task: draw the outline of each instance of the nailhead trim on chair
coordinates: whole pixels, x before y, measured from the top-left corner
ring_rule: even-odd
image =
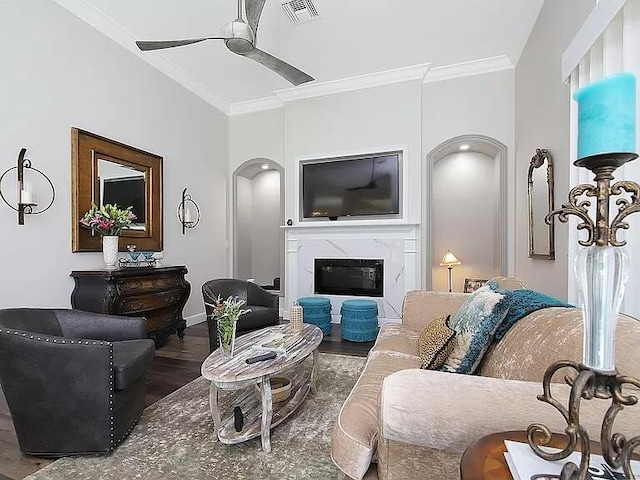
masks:
[[[135,420],[124,434],[118,441],[116,444],[116,446],[126,439],[129,434],[137,424],[141,418],[142,412],[140,412],[137,416]],[[111,450],[115,449],[115,446],[111,449]]]
[[[109,346],[110,384],[109,406],[110,422],[110,451],[113,451],[116,447],[130,432],[137,423],[140,417],[141,413],[140,413],[135,421],[123,437],[116,443],[114,441],[114,426],[113,403],[113,393],[114,389],[113,380],[113,343],[102,341],[84,341],[85,345],[105,345]],[[36,337],[29,335],[29,339],[34,339],[38,341],[44,341],[48,342],[53,339],[53,343],[58,343],[56,339]],[[23,332],[7,330],[1,333],[9,334],[20,335],[27,339],[27,334]],[[82,345],[83,342],[80,340],[74,341],[70,339],[68,343]],[[61,344],[66,344],[67,340],[61,340]]]
[[[110,451],[114,450],[116,446],[114,443],[114,425],[113,402],[114,383],[113,380],[113,344],[109,343],[110,350],[109,354],[110,370],[110,399],[109,403],[110,423]]]

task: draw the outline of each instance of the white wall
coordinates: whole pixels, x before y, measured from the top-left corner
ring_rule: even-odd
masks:
[[[292,218],[295,225],[299,222],[297,180],[300,160],[307,158],[325,158],[367,152],[379,152],[402,148],[404,152],[403,159],[404,170],[403,189],[404,203],[403,220],[410,222],[419,222],[421,213],[420,193],[421,157],[421,83],[417,81],[403,83],[290,102],[284,105],[284,123],[285,167],[287,172],[285,188],[286,195],[285,218]],[[418,264],[407,267],[403,285],[419,285],[421,263],[419,245],[415,255]],[[295,299],[292,293],[296,288],[289,282],[303,272],[292,272],[293,264],[287,255],[287,287],[285,305],[290,306]],[[349,223],[340,219],[330,224]],[[368,238],[378,238],[375,234]]]
[[[230,142],[229,159],[231,171],[235,171],[237,167],[249,160],[256,158],[262,158],[271,160],[284,166],[284,108],[274,109],[230,117],[229,129],[230,133]]]
[[[251,275],[259,285],[272,285],[274,277],[280,277],[280,261],[283,254],[280,240],[281,236],[280,204],[280,172],[276,170],[271,170],[260,173],[251,181],[252,193],[252,218],[250,238],[252,242],[251,253]]]
[[[284,167],[284,114],[283,109],[274,109],[230,117],[229,128],[229,159],[230,171],[233,172],[245,162],[259,158],[271,160]],[[236,254],[243,255],[246,250],[242,247],[244,240],[240,236],[230,243],[240,249]],[[232,258],[231,255],[229,270],[235,278],[245,278],[246,270],[233,271]],[[229,225],[233,225],[235,212],[229,208],[228,217],[230,221]],[[229,204],[233,204],[230,191]],[[286,172],[282,172],[282,176],[286,176]],[[283,271],[284,259],[281,263]]]
[[[404,188],[406,200],[405,221],[420,224],[414,258],[416,264],[411,266],[418,278],[406,280],[420,287],[427,268],[423,259],[424,230],[425,190],[428,184],[425,171],[426,156],[433,148],[450,138],[465,134],[477,134],[489,136],[507,145],[511,161],[514,143],[514,107],[515,71],[504,71],[427,84],[416,81],[288,102],[282,108],[243,115],[231,118],[230,164],[232,169],[251,158],[269,158],[278,161],[282,158],[285,166],[286,217],[296,221],[298,161],[303,158],[318,158],[396,148],[406,148],[405,164],[406,172]]]
[[[406,147],[406,156],[403,160],[407,175],[403,187],[408,200],[404,214],[405,220],[418,222],[420,218],[421,130],[421,82],[414,81],[286,103],[284,111],[284,131],[286,171],[286,218],[293,218],[296,223],[297,191],[295,177],[298,173],[298,160],[307,157],[324,158],[366,152],[377,152]]]
[[[0,1],[0,56],[3,66],[0,117],[0,171],[14,166],[20,147],[26,147],[35,167],[48,174],[56,187],[56,202],[45,214],[26,217],[25,226],[18,226],[16,212],[0,204],[1,246],[0,259],[4,272],[0,278],[0,307],[17,306],[69,307],[73,284],[69,271],[102,268],[102,253],[71,253],[71,189],[70,128],[75,126],[160,155],[164,157],[164,264],[186,265],[189,269],[188,279],[192,286],[192,294],[183,314],[188,317],[204,311],[199,290],[204,280],[227,275],[226,227],[225,223],[228,176],[228,120],[224,115],[81,21],[53,2],[46,0]],[[183,236],[175,213],[183,187],[187,187],[202,210],[202,222]]]
[[[513,70],[508,70],[430,83],[423,86],[422,113],[422,130],[423,158],[425,162],[429,153],[442,143],[452,138],[464,135],[480,135],[491,137],[507,146],[507,213],[508,259],[507,272],[513,272],[515,235],[513,223],[515,186],[514,162],[515,74]],[[425,173],[422,203],[427,213],[426,196],[430,182]],[[432,263],[437,265],[443,254],[434,249]],[[429,221],[425,212],[423,220],[425,224]],[[426,287],[429,288],[429,278],[425,277]],[[428,255],[425,255],[425,263],[429,263]],[[438,234],[434,229],[434,242]],[[458,201],[454,196],[451,201]]]
[[[516,137],[517,141],[516,160],[516,276],[528,287],[566,300],[568,275],[573,275],[567,260],[569,225],[556,222],[556,261],[528,259],[528,232],[527,173],[531,157],[535,154],[535,148],[548,148],[554,158],[555,194],[556,209],[566,202],[569,189],[569,168],[571,161],[569,157],[569,85],[561,85],[561,55],[595,4],[595,0],[546,0],[518,64],[516,71]]]
[[[495,171],[497,168],[495,159],[476,152],[461,152],[448,155],[435,163],[433,172],[434,176],[433,208],[434,256],[432,264],[433,291],[448,291],[448,269],[439,264],[446,251],[450,250],[461,261],[461,265],[452,268],[452,291],[463,292],[464,278],[481,278],[488,279],[498,275],[500,271],[495,269],[494,245],[499,242],[499,226],[496,222],[495,211],[499,187],[496,183]]]
[[[237,268],[233,275],[235,278],[246,279],[253,278],[252,271],[252,228],[251,226],[253,218],[252,205],[252,193],[251,180],[238,176],[236,179],[236,206]]]

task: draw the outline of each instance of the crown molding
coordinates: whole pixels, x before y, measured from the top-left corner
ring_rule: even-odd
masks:
[[[211,92],[206,86],[158,52],[142,52],[135,46],[135,37],[121,25],[98,9],[82,0],[53,0],[59,5],[97,30],[122,46],[135,55],[184,87],[215,108],[229,115],[229,104]]]
[[[250,101],[231,104],[229,114],[233,115],[256,112],[261,110],[281,108],[286,102],[334,94],[403,82],[419,80],[423,83],[429,83],[470,76],[514,69],[513,63],[505,56],[497,56],[488,58],[444,66],[431,69],[429,63],[338,80],[334,81],[303,85],[298,87],[274,91],[274,97],[268,97]]]
[[[271,96],[253,100],[234,103],[230,104],[229,109],[229,115],[233,116],[267,110],[275,109],[283,107],[284,103],[275,96]]]
[[[508,57],[502,55],[488,58],[448,65],[430,69],[425,76],[424,83],[429,83],[470,76],[495,72],[514,69],[515,67]]]
[[[418,80],[422,82],[430,67],[430,63],[426,63],[413,66],[384,71],[325,82],[305,84],[297,87],[279,90],[274,91],[275,96],[283,102],[286,102],[323,96],[386,85]]]

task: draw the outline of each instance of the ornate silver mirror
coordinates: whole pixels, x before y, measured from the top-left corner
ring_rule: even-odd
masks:
[[[529,221],[529,257],[533,258],[555,260],[554,223],[547,225],[544,218],[554,210],[553,179],[553,161],[550,152],[546,149],[536,149],[536,154],[532,157],[528,171],[528,199]]]

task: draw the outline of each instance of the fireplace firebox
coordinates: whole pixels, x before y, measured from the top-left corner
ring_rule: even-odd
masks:
[[[314,260],[314,293],[319,294],[383,297],[383,259],[318,259]]]

